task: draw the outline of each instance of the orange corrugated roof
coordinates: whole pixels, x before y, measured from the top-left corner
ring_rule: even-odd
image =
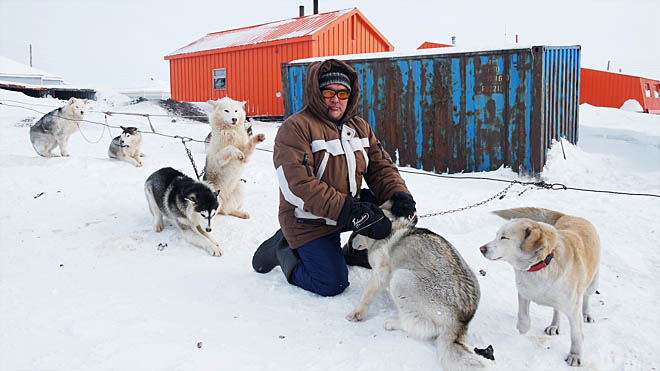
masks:
[[[166,56],[194,53],[202,51],[257,44],[272,41],[312,35],[330,24],[339,18],[357,9],[353,8],[283,20],[259,25],[213,33],[208,34],[200,39],[169,54]]]

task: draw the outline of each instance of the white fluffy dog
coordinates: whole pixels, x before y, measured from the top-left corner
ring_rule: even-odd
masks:
[[[216,190],[220,191],[219,197],[221,206],[219,213],[246,219],[250,217],[248,213],[242,210],[242,197],[240,177],[244,166],[254,151],[256,144],[265,140],[265,134],[257,134],[250,137],[244,127],[246,115],[244,108],[245,102],[240,102],[227,97],[214,101],[208,101],[214,107],[209,119],[212,131],[211,139],[207,149],[204,179],[213,184]]]

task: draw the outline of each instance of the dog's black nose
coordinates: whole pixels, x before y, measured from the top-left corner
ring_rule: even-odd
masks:
[[[207,227],[206,229],[205,227],[206,232],[212,232],[212,229]]]
[[[484,245],[480,247],[480,250],[482,254],[485,254],[487,251],[487,247]]]

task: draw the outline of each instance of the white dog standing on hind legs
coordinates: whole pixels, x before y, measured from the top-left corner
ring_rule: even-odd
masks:
[[[234,216],[240,218],[247,219],[251,216],[242,209],[242,187],[240,179],[243,168],[254,151],[257,144],[265,140],[264,134],[249,136],[244,126],[246,115],[244,108],[245,102],[235,101],[227,96],[217,101],[209,101],[213,106],[213,110],[209,117],[212,133],[208,147],[204,172],[204,179],[212,184],[217,189],[222,190],[219,197],[221,206],[218,212],[222,214]]]
[[[554,308],[551,324],[544,329],[547,335],[558,335],[560,328],[560,311],[569,318],[571,344],[569,353],[565,360],[569,366],[582,366],[583,322],[594,322],[589,305],[589,297],[597,290],[600,255],[600,241],[595,227],[585,219],[546,209],[528,207],[494,211],[495,214],[510,221],[499,229],[494,240],[480,247],[480,251],[487,259],[494,260],[502,259],[513,266],[518,294],[518,317],[517,328],[522,335],[530,329],[529,305],[531,301]]]
[[[466,341],[468,325],[476,312],[480,296],[479,284],[473,272],[452,245],[442,237],[428,230],[414,227],[406,218],[393,219],[391,236],[382,240],[374,240],[361,235],[351,235],[352,247],[359,250],[368,249],[368,257],[372,270],[371,278],[359,304],[346,318],[351,321],[365,321],[370,306],[378,293],[387,287],[398,310],[398,317],[386,319],[384,324],[385,330],[401,330],[420,340],[434,340],[444,371],[459,371],[485,369],[495,363],[491,345],[485,351],[477,349],[473,351]],[[387,203],[382,208],[388,218],[392,216]]]

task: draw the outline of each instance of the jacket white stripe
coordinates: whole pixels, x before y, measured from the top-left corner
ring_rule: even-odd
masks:
[[[313,154],[322,150],[325,150],[334,156],[338,156],[339,155],[344,154],[344,151],[339,140],[335,138],[335,140],[328,141],[320,140],[316,140],[312,141],[311,146]]]
[[[337,225],[336,221],[323,217],[317,216],[311,213],[304,210],[304,200],[293,193],[288,186],[288,182],[284,173],[282,166],[281,166],[276,169],[278,179],[279,187],[286,201],[290,203],[295,206],[295,213],[296,217],[300,218],[309,219],[324,219],[327,225]]]
[[[303,209],[304,205],[304,200],[293,193],[288,186],[288,182],[284,173],[282,166],[279,166],[276,170],[278,179],[279,187],[286,201],[295,206],[299,208]]]
[[[330,156],[328,152],[326,152],[322,161],[318,168],[316,176],[319,180],[322,177],[325,171],[326,165],[327,167],[328,160]]]

